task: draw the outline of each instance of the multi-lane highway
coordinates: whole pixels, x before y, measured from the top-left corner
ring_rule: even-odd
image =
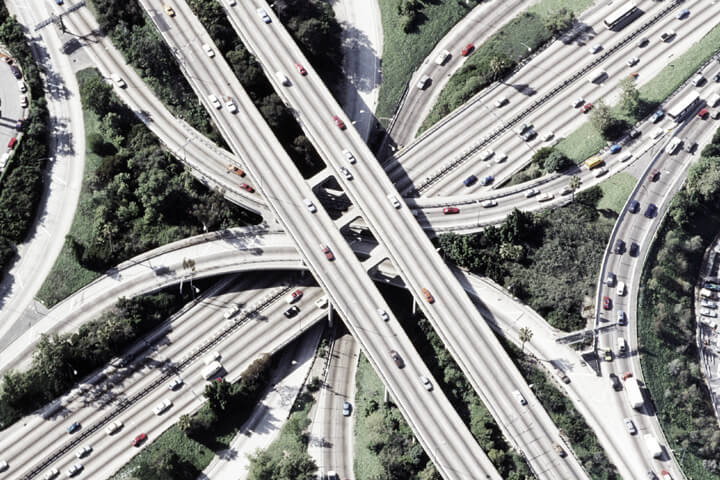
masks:
[[[218,128],[232,149],[249,168],[249,183],[264,195],[276,217],[295,242],[304,261],[358,339],[401,410],[440,472],[447,478],[468,478],[480,471],[495,477],[496,471],[442,393],[426,392],[417,380],[417,375],[430,374],[392,314],[360,263],[355,257],[334,223],[323,209],[291,160],[282,148],[222,57],[209,57],[201,45],[213,43],[186,3],[175,4],[173,15],[167,14],[161,1],[140,1],[165,40],[176,53],[184,74],[210,112]],[[400,370],[389,353],[392,349],[405,359],[406,367]],[[384,322],[375,311],[379,308],[390,313],[390,321]],[[237,4],[231,11],[248,13],[246,4]],[[266,25],[253,8],[252,16],[260,25]],[[454,430],[450,438],[446,436],[448,425]],[[357,291],[363,292],[363,302],[358,302]],[[308,208],[306,199],[318,207]],[[310,75],[315,74],[307,65]]]

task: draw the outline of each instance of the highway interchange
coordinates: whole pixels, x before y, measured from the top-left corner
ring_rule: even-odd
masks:
[[[301,113],[299,121],[334,172],[354,206],[341,221],[333,222],[322,211],[312,214],[303,207],[303,198],[309,198],[320,205],[289,160],[268,133],[258,133],[254,140],[262,139],[268,143],[254,146],[251,138],[240,138],[235,131],[237,123],[263,125],[252,105],[246,105],[246,96],[221,59],[209,60],[200,47],[200,43],[211,43],[208,36],[190,21],[195,18],[186,6],[179,4],[174,7],[181,14],[169,20],[163,15],[161,3],[147,1],[142,4],[148,10],[168,42],[182,52],[181,63],[192,78],[202,100],[207,102],[207,94],[217,92],[218,96],[231,96],[240,109],[238,114],[229,113],[223,104],[218,113],[213,106],[207,105],[227,141],[249,171],[248,177],[263,182],[256,185],[265,195],[284,228],[298,244],[304,260],[323,287],[333,286],[328,293],[345,320],[352,326],[354,318],[376,318],[373,309],[360,305],[338,287],[348,283],[347,273],[355,271],[352,284],[361,285],[373,304],[384,305],[360,263],[356,262],[339,233],[338,228],[360,215],[364,217],[376,239],[382,240],[383,254],[399,267],[401,275],[420,305],[425,301],[419,290],[428,284],[436,303],[424,309],[479,393],[486,382],[497,383],[497,379],[482,379],[482,372],[472,371],[477,362],[508,362],[483,320],[466,297],[457,293],[456,282],[418,226],[411,212],[402,205],[397,210],[388,198],[394,190],[375,162],[371,153],[353,130],[341,132],[332,125],[332,115],[338,115],[349,123],[295,45],[274,16],[272,26],[276,45],[283,45],[282,50],[273,52],[274,45],[261,33],[267,26],[259,22],[254,6],[233,9],[232,19],[241,36],[255,51],[281,95]],[[496,412],[510,437],[525,451],[531,453],[544,478],[581,478],[585,474],[579,469],[568,477],[565,468],[575,469],[572,459],[563,462],[536,460],[535,456],[551,456],[551,444],[558,433],[512,365],[509,369],[516,378],[508,384],[489,389],[490,405],[516,410],[508,393],[516,386],[530,402],[532,420],[524,419],[523,431],[532,438],[531,425],[542,425],[541,430],[547,437],[543,445],[530,445],[515,428],[512,412]],[[419,384],[409,386],[395,375],[396,370],[386,353],[388,347],[373,346],[374,340],[354,332],[385,380],[389,377],[406,391],[424,395]],[[469,332],[475,345],[490,340],[489,350],[494,350],[492,360],[476,360],[467,356],[471,347],[460,348]],[[353,180],[344,180],[339,167],[345,165],[341,150],[350,147],[358,161],[352,168]],[[318,245],[329,245],[336,258],[332,266],[341,264],[342,275],[332,274]],[[472,326],[469,331],[453,332],[451,327],[443,324],[441,318],[466,318]],[[291,88],[280,85],[273,73],[282,69],[291,79]],[[301,60],[310,74],[304,79],[292,69],[293,62]],[[412,357],[412,345],[401,351],[409,364],[421,366],[423,361]],[[407,245],[413,245],[414,252],[423,252],[427,264],[417,265],[414,255],[409,255]],[[264,151],[276,152],[268,166],[256,161]],[[451,459],[452,454],[434,451],[435,456]],[[221,177],[215,161],[211,178]],[[394,394],[406,416],[408,407]],[[269,181],[280,174],[281,187]],[[173,21],[185,25],[180,30],[172,28]],[[318,217],[323,224],[315,228],[310,227]],[[394,320],[387,325],[400,329]],[[192,37],[183,36],[183,32],[194,32]],[[308,97],[317,100],[309,105]],[[456,456],[456,448],[448,448]],[[222,176],[228,178],[226,168]],[[116,71],[111,65],[107,71]],[[426,407],[431,411],[439,407]],[[216,74],[208,75],[215,68]],[[378,327],[385,328],[378,320]]]

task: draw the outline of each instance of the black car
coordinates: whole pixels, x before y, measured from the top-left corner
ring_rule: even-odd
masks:
[[[637,256],[637,255],[639,251],[639,246],[637,243],[633,242],[632,241],[630,248],[629,254],[634,257]]]
[[[284,314],[287,318],[291,318],[297,315],[300,311],[299,307],[295,305],[291,307],[284,312]]]
[[[22,78],[22,74],[20,70],[17,66],[13,65],[10,65],[10,68],[13,75],[18,79]]]
[[[613,373],[609,373],[609,377],[611,381],[611,385],[614,390],[618,391],[622,390],[622,385],[617,375]]]
[[[716,82],[720,82],[720,73],[719,73],[714,76],[714,81]]]
[[[640,204],[639,201],[635,200],[632,200],[629,205],[628,207],[628,211],[631,213],[636,213],[638,212],[640,208]]]
[[[622,239],[618,239],[615,244],[614,252],[617,254],[621,254],[624,252],[625,248],[625,243]]]
[[[652,218],[656,215],[657,209],[656,205],[651,203],[652,204],[649,204],[644,214],[644,216],[648,218]]]

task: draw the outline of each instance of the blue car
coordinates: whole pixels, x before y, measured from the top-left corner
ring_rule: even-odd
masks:
[[[653,123],[655,123],[661,120],[664,116],[664,112],[662,109],[658,109],[652,116],[651,119]]]
[[[485,177],[484,177],[481,182],[481,185],[486,186],[493,182],[494,178],[494,177],[490,175]]]
[[[614,144],[610,147],[609,151],[611,154],[615,154],[619,152],[620,151],[622,147],[618,144]]]
[[[629,205],[628,207],[628,211],[631,213],[636,213],[638,212],[640,208],[640,204],[639,201],[635,200],[632,200]]]
[[[67,432],[70,434],[80,429],[81,426],[79,422],[75,422],[68,426],[67,428]]]
[[[478,178],[474,175],[470,175],[470,176],[466,178],[463,182],[466,187],[472,186],[472,185],[476,183],[477,179]]]
[[[55,0],[56,4],[59,5],[63,5],[63,0]]]
[[[689,16],[690,12],[690,10],[688,9],[684,9],[678,13],[676,17],[679,20],[683,19],[688,16]]]
[[[649,204],[645,212],[644,216],[648,218],[652,218],[656,215],[657,209],[656,205],[651,203],[652,204]]]

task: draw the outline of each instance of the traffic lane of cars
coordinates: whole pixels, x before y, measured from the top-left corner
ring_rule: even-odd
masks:
[[[0,54],[1,59],[0,64],[0,106],[0,145],[2,149],[0,155],[0,169],[4,168],[10,150],[15,147],[18,135],[22,127],[22,120],[25,116],[25,111],[28,106],[28,91],[21,72],[12,58]]]

